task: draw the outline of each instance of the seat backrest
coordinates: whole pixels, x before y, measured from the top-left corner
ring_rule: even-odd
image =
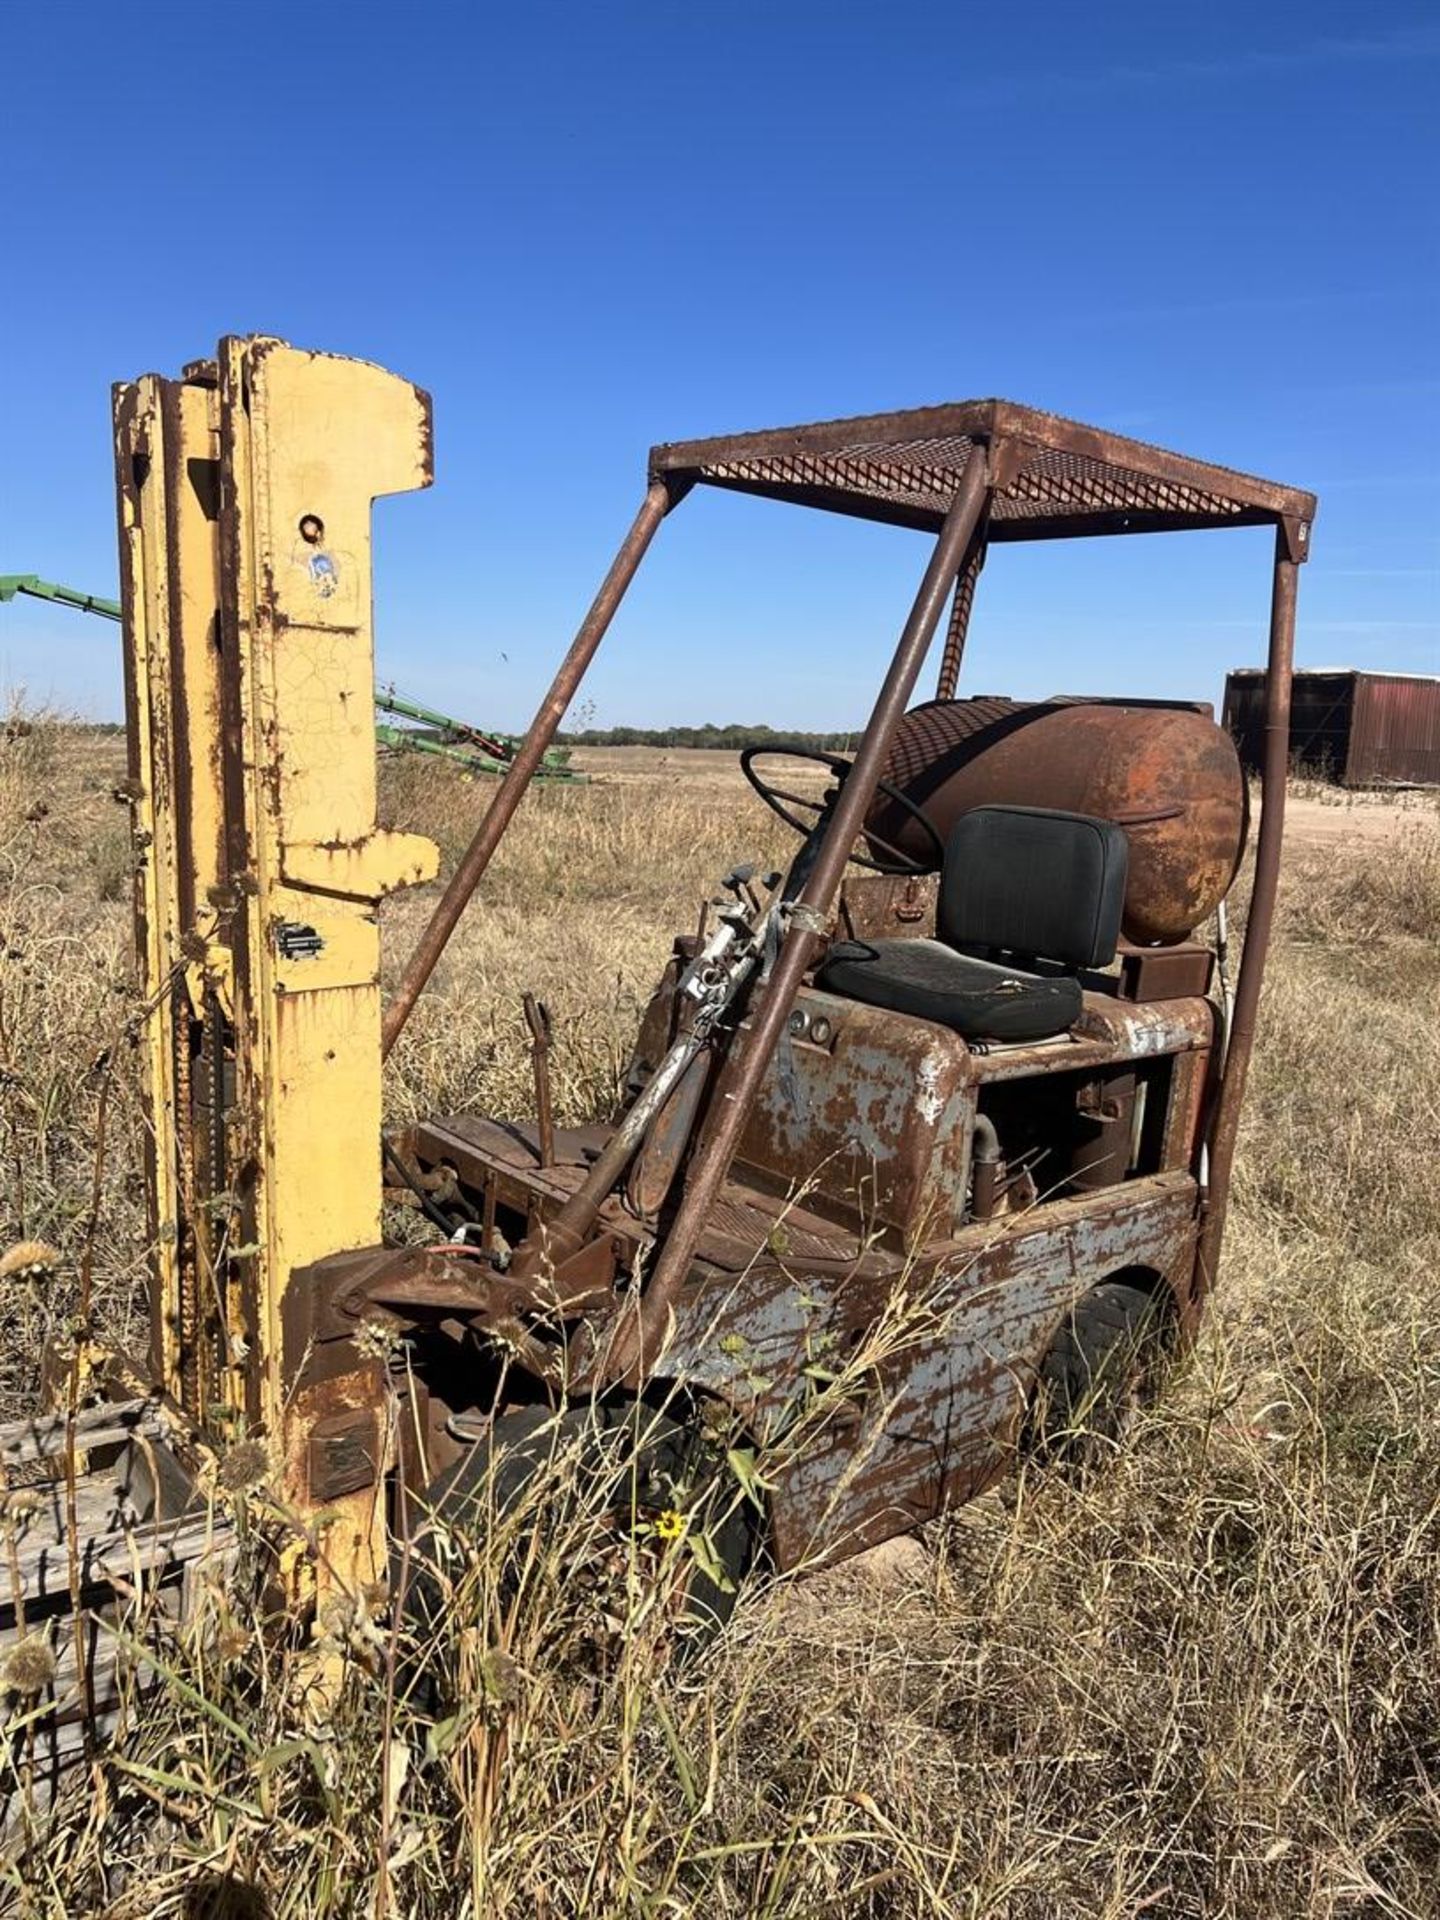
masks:
[[[1112,822],[1073,813],[1015,806],[981,806],[962,815],[955,823],[946,846],[937,906],[937,929],[940,939],[961,950],[999,951],[1025,958],[1057,961],[1069,969],[1106,966],[1114,957],[1121,924],[1128,864],[1128,842],[1123,829]]]

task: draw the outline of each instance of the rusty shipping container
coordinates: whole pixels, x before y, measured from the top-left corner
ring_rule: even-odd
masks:
[[[1290,746],[1292,763],[1346,786],[1440,785],[1440,676],[1411,675],[1348,669],[1297,670],[1293,684]],[[1265,675],[1261,668],[1235,669],[1227,675],[1223,718],[1247,771],[1258,771],[1263,755]]]

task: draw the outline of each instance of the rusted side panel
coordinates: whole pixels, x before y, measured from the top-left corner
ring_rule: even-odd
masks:
[[[1208,1051],[1181,1055],[1175,1062],[1161,1149],[1161,1168],[1166,1171],[1186,1169],[1197,1172],[1205,1094],[1213,1057]]]
[[[971,1056],[962,1039],[931,1024],[806,988],[796,998],[789,1035],[769,1064],[739,1146],[738,1161],[783,1183],[813,1183],[817,1192],[848,1212],[859,1211],[911,1238],[944,1238],[959,1224],[974,1107],[968,1088]]]
[[[1293,682],[1289,743],[1291,763],[1347,786],[1440,785],[1440,676],[1309,670],[1296,673]],[[1227,676],[1224,717],[1247,771],[1258,772],[1263,756],[1267,677],[1263,669],[1235,669]]]
[[[959,1227],[965,1207],[975,1087],[982,1084],[1068,1072],[1207,1049],[1213,1040],[1214,1008],[1203,998],[1136,1004],[1089,992],[1075,1034],[1024,1046],[969,1047],[958,1036],[914,1017],[806,988],[797,996],[790,1040],[771,1061],[742,1137],[738,1162],[773,1183],[807,1185],[819,1204],[860,1219],[912,1246],[943,1238]]]
[[[1197,997],[1149,1002],[1129,1002],[1087,991],[1081,1018],[1075,1029],[1076,1044],[1108,1043],[1116,1060],[1144,1058],[1208,1047],[1212,1043],[1216,1011],[1209,1000]]]
[[[1109,995],[1086,991],[1081,1019],[1071,1034],[1024,1045],[991,1045],[986,1051],[972,1050],[972,1076],[978,1081],[1018,1080],[1042,1073],[1084,1069],[1206,1048],[1211,1044],[1215,1018],[1214,1008],[1206,1000],[1179,1000],[1154,1003],[1129,1003]]]
[[[1091,1196],[1060,1202],[1006,1228],[970,1228],[943,1253],[881,1283],[766,1267],[731,1283],[688,1289],[678,1306],[675,1334],[662,1363],[664,1373],[723,1397],[754,1425],[769,1464],[773,1547],[782,1567],[840,1556],[910,1528],[968,1494],[1005,1465],[1037,1366],[1061,1317],[1079,1294],[1118,1270],[1142,1267],[1182,1295],[1188,1284],[1196,1233],[1197,1187],[1189,1176],[1170,1174],[1135,1182],[1101,1205]],[[826,1417],[812,1403],[816,1373],[841,1372],[862,1341],[873,1361],[861,1392]]]
[[[1350,746],[1356,676],[1349,671],[1313,672],[1296,674],[1293,682],[1289,740],[1290,762],[1310,774],[1344,782]],[[1264,669],[1237,669],[1227,675],[1222,723],[1235,741],[1243,768],[1250,774],[1259,774],[1264,764],[1267,686]]]
[[[1344,784],[1351,786],[1404,784],[1440,785],[1440,678],[1381,676],[1360,673],[1355,678],[1349,749],[1344,768]]]

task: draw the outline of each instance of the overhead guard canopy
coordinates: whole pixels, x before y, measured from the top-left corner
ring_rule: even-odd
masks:
[[[933,532],[940,528],[974,448],[988,444],[996,484],[988,524],[989,541],[1282,524],[1290,530],[1293,559],[1304,558],[1316,503],[1314,495],[1005,401],[986,399],[719,438],[659,445],[650,452],[650,477],[678,495],[694,484],[711,485]]]

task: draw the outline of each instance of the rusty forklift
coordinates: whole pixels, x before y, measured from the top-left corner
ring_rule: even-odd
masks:
[[[759,1462],[738,1520],[729,1505],[679,1602],[690,1618],[713,1624],[758,1550],[782,1570],[836,1559],[915,1527],[995,1480],[1021,1449],[1070,1429],[1082,1400],[1114,1415],[1154,1355],[1191,1339],[1216,1271],[1279,872],[1297,580],[1315,518],[1313,496],[997,399],[655,447],[639,512],[388,1002],[381,1008],[379,906],[390,891],[436,877],[434,847],[376,824],[370,565],[372,501],[432,482],[430,399],[381,368],[263,338],[231,338],[175,379],[149,376],[116,389],[115,434],[149,1156],[152,1342],[144,1362],[84,1349],[56,1415],[0,1440],[10,1461],[80,1445],[109,1490],[86,1494],[92,1571],[112,1540],[145,1538],[155,1581],[173,1577],[195,1528],[191,1479],[240,1432],[269,1447],[287,1511],[324,1532],[325,1550],[281,1565],[297,1610],[380,1579],[397,1532],[424,1558],[486,1486],[518,1484],[568,1421],[624,1427],[648,1408],[644,1462],[614,1485],[622,1522],[711,1498],[716,1410]],[[680,934],[638,1031],[618,1110],[600,1125],[554,1126],[537,1008],[535,1118],[447,1113],[383,1134],[380,1070],[542,761],[635,572],[669,512],[712,487],[916,531],[922,576],[858,747],[801,782],[764,752],[740,756],[748,783],[796,832],[787,872],[735,867],[701,923]],[[1204,706],[1063,696],[1033,704],[958,695],[976,583],[992,543],[1260,526],[1273,529],[1266,761],[1246,933],[1231,993],[1224,907],[1247,845],[1248,797],[1233,746]],[[58,1498],[55,1549],[20,1568],[30,1622],[79,1590]],[[383,1242],[385,1185],[413,1194],[431,1226],[418,1245]],[[867,1343],[900,1303],[923,1307],[872,1364]],[[935,697],[914,696],[944,622]],[[443,1569],[416,1588],[444,1605]],[[832,1418],[810,1417],[842,1377]]]

